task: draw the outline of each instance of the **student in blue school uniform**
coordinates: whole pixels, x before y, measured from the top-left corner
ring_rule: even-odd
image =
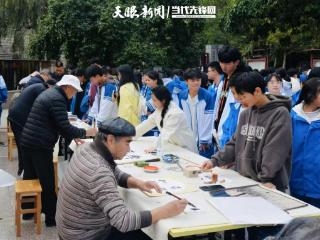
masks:
[[[209,85],[208,91],[212,94],[213,99],[214,97],[215,105],[215,110],[216,108],[216,101],[218,90],[220,95],[224,79],[224,74],[220,66],[219,62],[216,61],[212,62],[211,62],[208,66],[208,78],[211,83],[210,87]]]
[[[319,179],[320,163],[319,159],[320,153],[319,137],[320,135],[320,78],[312,78],[306,81],[305,80],[297,105],[291,110],[293,136],[292,149],[292,173],[290,181],[290,189],[293,196],[317,207],[320,208],[320,177]]]
[[[89,81],[86,87],[83,99],[82,100],[80,106],[80,111],[84,113],[83,118],[83,120],[86,120],[90,125],[92,119],[89,119],[88,116],[92,106],[90,104],[90,97],[92,93],[91,92],[92,89],[91,85],[98,85],[98,83],[102,81],[103,75],[102,68],[99,66],[95,64],[92,64],[86,69],[85,74],[87,79],[89,79]],[[96,94],[95,91],[94,94]]]
[[[212,141],[213,121],[214,117],[213,114],[214,102],[212,97],[210,93],[205,89],[201,88],[201,72],[197,69],[188,69],[184,74],[184,78],[189,88],[179,94],[179,106],[184,112],[187,118],[187,120],[192,130],[198,145],[200,155],[210,159],[214,151],[214,147]]]
[[[219,61],[221,68],[225,75],[225,77],[221,89],[217,91],[216,105],[214,114],[215,120],[215,129],[217,133],[218,140],[221,148],[230,140],[232,136],[235,132],[237,125],[239,114],[242,109],[240,104],[237,99],[235,99],[229,87],[229,81],[234,78],[235,78],[243,72],[247,71],[243,63],[240,51],[236,48],[225,46],[219,50],[218,55]]]
[[[109,80],[109,79],[111,75],[111,69],[106,67],[102,67],[102,78],[99,78],[99,81],[95,84],[98,86],[97,91],[93,105],[89,112],[88,119],[92,120],[94,119],[99,123],[103,122],[104,120],[113,118],[117,117],[118,113],[118,110],[117,105],[115,101],[113,101],[113,95],[117,90],[116,84],[112,81]]]

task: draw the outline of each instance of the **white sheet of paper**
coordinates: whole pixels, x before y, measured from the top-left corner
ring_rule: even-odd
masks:
[[[260,197],[218,197],[207,200],[220,212],[233,224],[247,224],[262,225],[285,224],[287,223],[293,218],[285,212],[264,199]]]
[[[149,154],[143,154],[134,152],[130,152],[121,160],[115,160],[115,162],[119,165],[133,163],[140,161],[146,161],[156,159],[159,157]]]
[[[196,206],[201,210],[196,211],[189,209],[188,205],[182,214],[171,218],[164,219],[155,224],[154,224],[147,228],[144,228],[143,231],[147,232],[152,239],[157,240],[168,240],[168,232],[173,228],[187,228],[201,226],[203,225],[228,224],[228,220],[210,204],[200,195],[207,195],[203,192],[199,192],[200,196],[198,195],[194,195],[194,193],[180,194],[178,196],[186,199]],[[160,198],[148,198],[149,201],[158,201],[162,202],[153,207],[158,207],[170,201],[175,200],[172,196],[166,195]],[[141,206],[145,203],[141,200]]]

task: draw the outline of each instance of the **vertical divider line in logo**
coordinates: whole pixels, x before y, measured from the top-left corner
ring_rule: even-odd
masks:
[[[170,6],[167,6],[167,18],[169,18],[170,8]]]

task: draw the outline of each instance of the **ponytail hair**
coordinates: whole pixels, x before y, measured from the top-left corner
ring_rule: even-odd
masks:
[[[309,104],[312,103],[317,97],[319,93],[320,95],[320,78],[316,77],[309,79],[306,81],[305,81],[301,91],[300,94],[299,98],[296,104],[300,104],[303,100],[305,104]]]
[[[167,88],[163,86],[159,86],[152,89],[152,93],[159,101],[163,102],[164,105],[161,114],[161,118],[162,116],[160,123],[161,129],[163,126],[163,120],[168,110],[169,105],[172,99],[171,94]]]

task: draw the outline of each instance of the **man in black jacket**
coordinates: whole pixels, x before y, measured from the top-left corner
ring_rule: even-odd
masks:
[[[12,105],[9,110],[8,119],[15,138],[16,145],[17,145],[19,165],[18,171],[18,175],[21,175],[23,168],[23,164],[21,154],[20,143],[20,139],[22,131],[32,107],[35,100],[41,93],[49,87],[55,85],[56,82],[54,80],[50,80],[45,83],[38,83],[34,84],[23,91],[15,101]]]
[[[68,119],[67,110],[67,103],[78,91],[82,91],[78,78],[72,75],[66,75],[56,84],[57,86],[49,89],[38,96],[34,103],[25,125],[23,129],[20,141],[21,143],[21,149],[24,171],[23,179],[34,179],[39,178],[42,189],[42,210],[46,216],[45,222],[47,226],[55,226],[55,217],[57,197],[55,191],[54,180],[53,153],[54,147],[60,135],[71,138],[83,138],[86,136],[94,136],[96,133],[96,129],[80,129],[71,125]]]

